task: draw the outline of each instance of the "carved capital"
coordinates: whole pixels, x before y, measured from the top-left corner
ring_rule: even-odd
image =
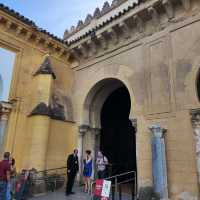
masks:
[[[88,55],[89,50],[88,49],[87,44],[80,44],[78,47],[78,51],[79,49],[80,53],[83,57],[83,58],[87,59],[89,54]]]
[[[16,32],[17,37],[19,35],[20,35],[23,29],[22,27],[18,26]]]
[[[153,135],[153,137],[157,137],[162,138],[164,134],[165,132],[166,134],[167,129],[163,128],[162,128],[160,124],[154,124],[149,127],[149,128],[151,131]]]
[[[12,108],[12,104],[8,102],[0,102],[0,120],[8,120],[10,112],[11,112]]]
[[[25,38],[26,42],[27,41],[31,38],[32,34],[31,32],[27,32]]]
[[[82,136],[88,131],[90,127],[87,125],[83,125],[85,124],[81,125],[77,128],[79,128],[79,135]]]
[[[131,37],[131,30],[127,23],[125,22],[121,22],[119,25],[120,28],[125,38],[126,39],[127,39]]]
[[[102,34],[101,34],[97,36],[97,38],[99,41],[101,46],[104,50],[108,49],[108,42],[106,36]]]
[[[88,44],[90,51],[93,53],[91,54],[96,54],[97,52],[97,46],[96,42],[92,39],[91,39],[87,41],[87,46]]]
[[[138,16],[140,15],[135,15],[133,18],[134,22],[135,21],[138,32],[140,33],[144,32],[144,23],[141,17]]]
[[[37,36],[35,40],[36,44],[39,44],[41,40],[41,37],[39,36]]]
[[[168,17],[168,19],[170,19],[174,18],[174,8],[172,3],[171,0],[163,0],[162,3],[165,9],[165,11]]]
[[[192,110],[191,113],[191,117],[192,115],[191,120],[193,128],[200,128],[200,110],[198,109],[196,110]]]
[[[7,21],[6,24],[6,28],[8,31],[11,27],[13,23],[11,21]]]
[[[118,35],[115,29],[113,28],[109,28],[111,29],[107,29],[109,30],[107,31],[111,38],[111,40],[114,44],[118,44],[119,40]]]
[[[133,127],[137,130],[137,119],[130,119],[131,122]]]
[[[160,28],[160,24],[159,15],[157,11],[154,7],[150,7],[149,9],[148,7],[148,11],[151,16],[151,17],[153,21],[153,25],[154,23],[155,28],[159,30]]]

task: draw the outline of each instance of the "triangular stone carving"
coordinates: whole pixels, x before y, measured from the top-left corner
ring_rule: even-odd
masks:
[[[42,102],[38,104],[32,111],[29,115],[29,116],[40,115],[50,116],[50,110],[49,106],[48,106],[44,103]]]
[[[39,68],[35,73],[34,76],[41,74],[51,74],[55,80],[56,78],[56,76],[53,70],[49,57],[46,57],[44,61]]]
[[[85,20],[84,24],[89,24],[92,20],[93,19],[91,15],[89,14],[88,14]]]
[[[81,20],[79,20],[77,25],[77,29],[80,29],[83,25],[83,21]]]
[[[95,18],[99,18],[101,15],[100,9],[98,8],[96,8],[96,9],[93,16]]]
[[[109,3],[106,1],[103,6],[101,13],[104,14],[110,11],[111,8]]]

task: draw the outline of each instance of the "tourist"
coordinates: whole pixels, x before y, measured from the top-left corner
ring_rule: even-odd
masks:
[[[4,158],[3,159],[0,163],[0,200],[7,200],[7,195],[9,191],[8,192],[9,187],[8,186],[10,182],[10,173],[11,169],[9,159],[10,161],[10,154],[9,152],[5,152],[4,154]]]
[[[99,151],[97,157],[96,161],[97,169],[98,178],[101,179],[102,179],[106,178],[108,173],[107,174],[108,159],[103,154],[101,151]]]
[[[74,194],[74,192],[72,192],[72,190],[74,183],[76,175],[79,170],[78,152],[78,151],[76,148],[73,153],[68,156],[67,163],[67,178],[66,193],[67,196],[71,194]]]
[[[10,186],[11,198],[15,197],[14,196],[15,190],[16,176],[17,175],[15,163],[15,159],[13,157],[11,160],[11,165],[10,180],[10,184],[11,182]]]
[[[92,151],[88,150],[86,152],[86,157],[83,161],[84,166],[83,170],[83,174],[85,187],[84,191],[89,193],[90,191],[90,180],[92,173],[92,159],[91,152]]]

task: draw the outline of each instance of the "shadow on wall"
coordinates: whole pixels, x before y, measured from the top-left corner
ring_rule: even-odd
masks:
[[[71,99],[67,96],[64,96],[60,94],[56,93],[52,95],[50,107],[51,107],[51,116],[53,119],[65,121],[73,121],[73,112]]]

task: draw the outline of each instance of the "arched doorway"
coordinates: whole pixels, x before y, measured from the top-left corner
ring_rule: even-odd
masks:
[[[111,170],[110,175],[114,175],[123,173],[131,171],[136,171],[136,140],[135,135],[136,131],[131,122],[129,118],[130,111],[131,105],[131,101],[129,93],[125,86],[121,86],[113,91],[107,98],[103,105],[101,112],[101,127],[100,144],[100,148],[108,158],[109,162],[111,165]]]
[[[89,128],[83,136],[82,151],[84,153],[86,149],[91,149],[93,152],[94,158],[97,151],[101,149],[108,158],[111,165],[111,175],[117,174],[130,171],[136,171],[136,141],[135,137],[136,131],[132,124],[129,116],[131,109],[131,99],[129,90],[124,83],[120,80],[113,78],[108,78],[98,82],[92,87],[88,93],[84,103],[83,120],[82,125],[86,125]],[[100,134],[95,134],[98,129]]]

